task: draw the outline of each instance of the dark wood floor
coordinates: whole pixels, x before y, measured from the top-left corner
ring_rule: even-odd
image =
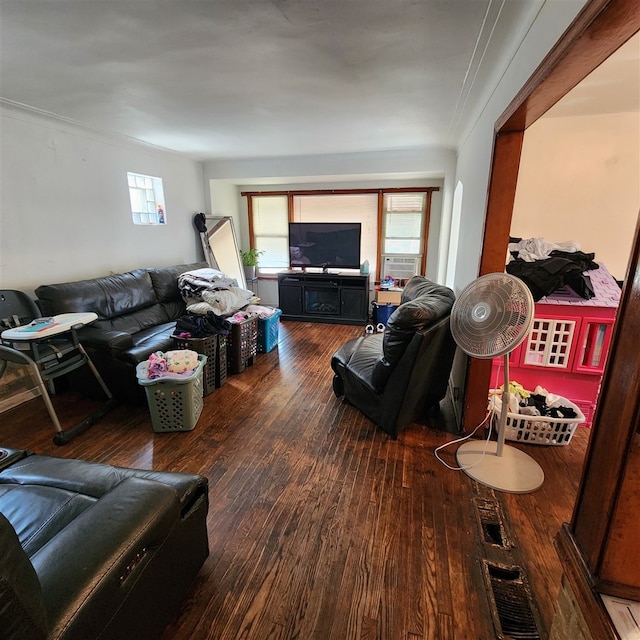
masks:
[[[539,491],[527,495],[495,494],[458,471],[449,471],[434,458],[434,448],[455,437],[428,426],[413,424],[394,442],[353,408],[336,400],[331,391],[330,356],[339,345],[362,330],[358,327],[282,322],[278,349],[258,357],[254,365],[206,398],[202,416],[193,432],[153,434],[147,408],[120,406],[84,435],[59,448],[52,444],[52,428],[39,398],[1,415],[0,444],[65,457],[76,457],[134,467],[204,473],[210,481],[209,537],[210,553],[177,620],[166,630],[162,640],[247,639],[353,640],[490,639],[497,637],[482,573],[483,560],[522,567],[531,586],[544,637],[550,625],[562,574],[552,541],[561,524],[570,518],[589,432],[580,428],[568,447],[526,447],[545,470],[545,483]],[[504,516],[507,536],[515,545],[506,551],[487,542],[478,519],[477,500],[496,501]],[[62,393],[54,399],[64,423],[71,425],[94,407],[92,402]],[[453,447],[441,454],[451,465],[455,460]]]

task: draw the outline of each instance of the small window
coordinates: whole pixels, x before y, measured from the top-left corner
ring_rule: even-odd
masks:
[[[166,224],[166,213],[164,205],[164,196],[162,179],[157,177],[149,176],[128,172],[127,175],[133,223],[137,225],[153,225]]]
[[[425,195],[421,193],[405,194],[385,194],[383,254],[421,255],[423,251],[423,230],[425,210]]]

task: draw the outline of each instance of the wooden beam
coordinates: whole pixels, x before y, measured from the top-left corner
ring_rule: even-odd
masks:
[[[483,249],[480,266],[480,275],[495,272],[504,272],[512,214],[515,197],[517,179],[524,132],[499,133],[495,140],[494,153],[489,187],[486,222],[484,230]],[[490,387],[491,361],[470,358],[468,362],[467,381],[465,393],[464,424],[472,428],[483,420],[486,413],[488,391]]]

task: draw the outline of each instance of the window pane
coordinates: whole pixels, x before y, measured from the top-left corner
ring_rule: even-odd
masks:
[[[421,234],[422,218],[422,213],[388,213],[386,216],[386,238],[419,238]]]
[[[256,236],[268,235],[279,236],[287,236],[288,232],[288,221],[287,196],[256,196],[252,198],[253,218],[253,229]]]
[[[413,254],[417,255],[420,254],[420,239],[401,239],[385,238],[384,243],[384,248],[383,253],[388,254]]]
[[[389,194],[385,196],[385,203],[386,211],[393,212],[422,212],[424,208],[424,194]]]
[[[286,268],[289,266],[288,245],[288,241],[287,237],[265,237],[255,236],[255,244],[257,249],[265,253],[259,257],[259,269],[270,268]]]
[[[146,210],[146,202],[143,196],[144,192],[139,189],[131,188],[130,193],[131,207],[133,212],[140,212]]]
[[[260,256],[258,268],[261,273],[274,273],[288,267],[289,263],[288,244],[288,201],[287,196],[251,196],[252,202],[254,245],[257,250],[265,252]]]

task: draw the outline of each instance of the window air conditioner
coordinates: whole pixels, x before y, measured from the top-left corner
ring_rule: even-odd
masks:
[[[420,264],[420,256],[403,256],[395,255],[393,256],[383,256],[383,263],[381,276],[384,277],[388,276],[398,280],[407,280],[413,276],[419,274]]]

